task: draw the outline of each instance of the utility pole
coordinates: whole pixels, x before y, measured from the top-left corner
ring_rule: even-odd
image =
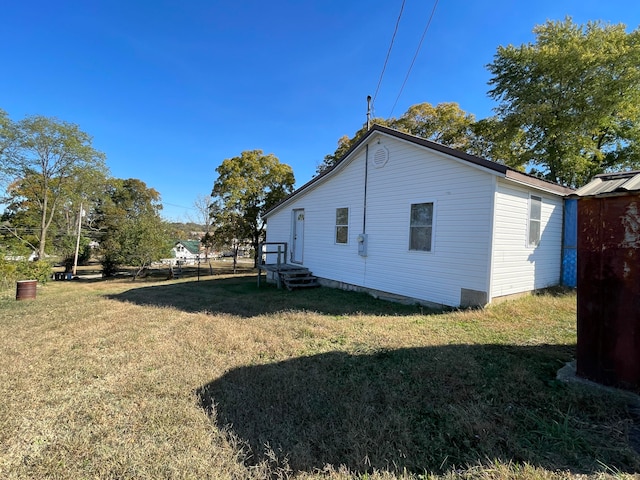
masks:
[[[76,276],[77,272],[77,266],[79,251],[79,247],[81,232],[81,226],[83,210],[83,205],[81,201],[78,222],[78,230],[77,235],[75,252],[74,259],[74,263],[72,273],[73,276]]]

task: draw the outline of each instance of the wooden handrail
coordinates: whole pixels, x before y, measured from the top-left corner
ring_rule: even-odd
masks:
[[[262,242],[259,244],[260,264],[264,264],[267,263],[262,261],[263,255],[270,255],[277,254],[277,264],[279,265],[283,263],[286,263],[288,246],[287,242]],[[277,249],[273,250],[269,250],[268,247],[265,249],[268,245],[277,246]]]
[[[266,257],[263,263],[263,255],[265,256],[271,254],[277,254],[277,268],[279,271],[281,264],[286,264],[287,254],[287,242],[261,242],[259,245],[259,255],[257,284],[260,288],[261,280],[261,271],[263,266],[266,265]],[[277,250],[269,250],[267,245],[277,246]],[[280,276],[276,275],[278,286],[280,289]],[[281,260],[284,259],[284,262]]]

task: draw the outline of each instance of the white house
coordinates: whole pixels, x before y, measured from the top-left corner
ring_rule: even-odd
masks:
[[[175,242],[174,246],[172,249],[172,253],[176,261],[187,264],[192,264],[198,261],[200,257],[200,242],[197,240],[183,240]]]
[[[307,267],[324,284],[369,291],[377,295],[400,296],[423,303],[451,306],[486,305],[498,298],[556,285],[560,282],[563,209],[563,197],[572,190],[517,171],[500,164],[385,127],[376,125],[333,167],[314,178],[266,213],[268,242],[287,243],[287,262]],[[273,254],[267,262],[275,262]]]

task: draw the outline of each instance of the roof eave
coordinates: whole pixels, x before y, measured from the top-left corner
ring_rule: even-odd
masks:
[[[265,219],[288,204],[291,199],[312,187],[320,181],[330,176],[337,170],[375,133],[381,133],[418,145],[425,147],[492,172],[508,179],[527,186],[537,188],[558,195],[565,196],[573,193],[573,189],[566,187],[520,172],[502,164],[460,151],[426,139],[377,124],[374,124],[368,132],[361,138],[332,166],[293,192],[280,202],[265,212],[263,216]]]
[[[304,191],[307,190],[323,179],[330,176],[343,165],[353,152],[357,150],[366,140],[371,134],[376,125],[371,130],[355,143],[336,163],[313,178],[290,194],[268,210],[262,216],[266,219],[276,211],[282,208],[293,198],[297,196]]]
[[[513,169],[509,169],[506,173],[505,178],[524,185],[535,188],[558,195],[565,196],[575,193],[573,189],[542,179],[518,171]]]

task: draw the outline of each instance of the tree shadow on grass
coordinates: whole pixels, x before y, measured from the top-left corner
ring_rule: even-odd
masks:
[[[378,469],[411,473],[441,472],[498,459],[503,462],[525,462],[550,470],[569,470],[575,473],[602,472],[603,464],[623,472],[639,471],[640,457],[627,445],[626,432],[632,423],[627,404],[614,394],[559,382],[555,378],[556,370],[574,354],[575,346],[557,345],[523,346],[475,345],[453,345],[383,351],[366,355],[333,352],[268,364],[236,368],[196,390],[201,405],[219,428],[225,430],[245,444],[249,466],[267,462],[280,468],[311,472],[329,465],[348,467],[351,472],[362,474]]]
[[[403,305],[373,298],[369,294],[344,291],[325,287],[307,290],[290,291],[276,288],[272,285],[263,285],[258,289],[255,276],[239,275],[229,277],[146,286],[134,286],[130,289],[118,294],[108,295],[108,298],[144,305],[171,307],[188,312],[205,312],[213,314],[229,314],[245,317],[250,317],[290,310],[313,311],[330,315],[346,315],[358,313],[370,315],[414,315],[422,312],[426,309],[413,305]]]

